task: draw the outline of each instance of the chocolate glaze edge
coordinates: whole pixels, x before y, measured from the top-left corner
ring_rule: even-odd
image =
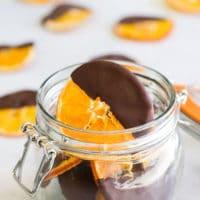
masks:
[[[33,90],[21,90],[23,91],[19,91],[5,95],[5,96],[0,97],[0,109],[13,108],[18,108],[26,106],[36,105],[36,94],[37,92]]]
[[[70,4],[60,4],[51,11],[50,14],[49,14],[42,19],[42,24],[49,20],[52,20],[57,18],[58,17],[59,17],[65,13],[72,9],[76,9],[90,11],[86,8],[81,6]]]
[[[27,43],[23,43],[18,45],[0,45],[0,50],[2,50],[12,48],[21,48],[34,46],[34,42],[25,42]]]
[[[121,22],[121,24],[128,23],[137,23],[150,20],[152,21],[156,21],[167,20],[164,18],[158,17],[142,16],[127,16],[129,17],[125,17],[121,19],[118,23],[120,24]]]

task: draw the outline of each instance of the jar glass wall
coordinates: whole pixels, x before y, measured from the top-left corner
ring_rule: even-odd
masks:
[[[176,130],[179,112],[179,103],[176,98],[175,92],[169,81],[161,74],[149,68],[137,65],[135,63],[116,61],[121,64],[127,67],[138,77],[145,87],[149,94],[154,105],[154,120],[144,125],[123,130],[109,131],[95,131],[80,129],[62,123],[55,119],[57,99],[63,87],[70,78],[71,72],[80,65],[75,65],[64,69],[54,74],[43,83],[38,93],[37,100],[37,115],[36,119],[37,123],[34,130],[41,137],[45,137],[49,144],[51,144],[56,152],[56,158],[53,167],[43,181],[38,199],[54,199],[79,200],[142,200],[146,199],[151,200],[155,200],[159,199],[166,200],[173,200],[177,180],[177,175],[180,170],[181,150],[181,145],[179,137]],[[60,174],[56,171],[62,164],[65,168],[65,173],[61,174],[57,177],[51,179],[56,173]],[[110,137],[114,142],[110,143]],[[124,139],[118,140],[119,137]]]

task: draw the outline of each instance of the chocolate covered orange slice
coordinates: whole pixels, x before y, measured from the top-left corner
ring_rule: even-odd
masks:
[[[0,72],[5,71],[13,71],[19,69],[23,67],[31,61],[33,57],[34,49],[34,44],[32,43],[26,43],[19,45],[15,46],[1,45],[0,48]]]
[[[106,61],[92,61],[81,66],[73,72],[71,76],[72,80],[69,81],[63,90],[59,98],[57,106],[57,119],[69,125],[79,128],[94,130],[121,130],[125,128],[129,128],[146,123],[152,119],[153,109],[151,102],[144,88],[137,78],[130,72],[118,64]],[[126,141],[133,139],[133,134],[110,134],[106,136],[106,142],[104,134],[97,134],[83,133],[70,130],[63,130],[70,137],[87,142],[102,143],[116,143]]]
[[[28,91],[21,91],[10,94],[0,97],[0,135],[7,136],[22,136],[23,134],[20,129],[21,129],[22,124],[28,121],[34,123],[35,121],[35,106],[36,92],[27,90]]]
[[[84,7],[70,4],[63,4],[59,5],[48,15],[42,20],[42,23],[45,28],[50,31],[56,32],[60,32],[70,30],[75,28],[79,26],[91,15],[91,11]]]
[[[122,19],[115,25],[114,30],[117,36],[126,39],[140,41],[155,41],[160,40],[164,38],[169,35],[169,34],[172,30],[173,24],[171,20],[163,18],[155,17],[129,16],[131,17],[126,17]]]
[[[110,110],[110,107],[98,97],[95,99],[90,98],[73,80],[70,80],[65,87],[59,97],[57,107],[57,119],[67,124],[78,128],[92,130],[121,130],[124,128],[119,121],[118,121]],[[101,143],[105,143],[105,136],[102,134],[97,134],[83,133],[81,132],[63,129],[64,133],[70,137],[74,139],[86,142]],[[122,140],[128,140],[132,139],[132,135],[123,136],[122,134],[116,135],[112,134],[107,137],[106,143],[114,143],[119,142]]]
[[[140,125],[144,124],[152,119],[153,115],[153,106],[151,101],[144,87],[137,78],[134,74],[124,68],[120,65],[112,62],[104,61],[95,61],[84,64],[75,70],[71,75],[72,79],[90,98],[95,99],[100,97],[102,101],[109,105],[111,110],[116,117],[125,128],[129,128]]]
[[[102,131],[102,134],[88,133],[63,129],[63,131],[67,136],[80,141],[102,144],[108,144],[119,143],[132,140],[136,137],[134,133],[120,134],[103,134],[103,130],[122,130],[126,128],[130,128],[136,126],[141,125],[153,119],[153,106],[150,99],[143,86],[134,74],[133,74],[122,66],[112,62],[99,60],[96,60],[82,65],[75,70],[71,75],[71,79],[69,80],[58,98],[57,111],[56,118],[62,122],[77,128]],[[141,173],[143,170],[143,163],[139,164],[137,168],[133,164],[127,157],[127,162],[105,161],[98,160],[98,157],[97,160],[91,161],[91,167],[94,177],[96,183],[100,189],[100,197],[107,199],[107,193],[114,191],[113,179],[123,177],[121,181],[134,178],[136,173]],[[62,188],[67,197],[70,193],[67,186],[70,181],[70,185],[76,184],[77,182],[70,179],[71,175],[74,177],[74,171],[78,170],[80,165],[79,165],[59,177]],[[79,180],[81,176],[76,180],[84,186],[87,182],[83,179]],[[108,181],[111,186],[106,188],[104,188]],[[111,197],[117,193],[113,193]],[[77,184],[73,187],[76,188]],[[76,194],[73,195],[77,198]]]
[[[168,5],[174,9],[178,11],[180,11],[186,13],[200,13],[200,0],[167,0]]]

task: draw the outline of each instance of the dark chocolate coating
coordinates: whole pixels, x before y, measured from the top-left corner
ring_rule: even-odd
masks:
[[[70,10],[73,9],[87,10],[89,10],[81,6],[70,4],[61,4],[59,5],[52,10],[51,13],[42,19],[42,23],[44,23],[49,20],[53,19],[57,19],[55,18],[59,17]]]
[[[69,171],[62,175],[58,177],[59,181],[63,194],[66,198],[68,200],[95,200],[96,193],[97,191],[97,187],[94,181],[94,179],[90,166],[89,162],[83,161],[82,163],[77,166],[73,168]]]
[[[116,181],[121,184],[125,183],[126,181],[130,181],[130,178],[125,179],[121,178],[116,180],[110,177],[105,179],[101,179],[97,181],[98,189],[95,183],[90,167],[89,163],[87,161],[83,161],[81,164],[63,174],[58,177],[59,181],[63,194],[67,200],[99,200],[95,197],[98,192],[100,192],[105,200],[172,200],[174,193],[175,186],[176,182],[175,166],[170,166],[163,175],[154,182],[147,185],[138,185],[132,188],[122,189],[116,187]],[[137,173],[133,170],[135,175],[134,179],[142,175],[145,171],[137,169]]]
[[[0,50],[12,48],[22,48],[32,46],[35,44],[32,42],[27,42],[19,45],[0,45]]]
[[[119,23],[135,23],[151,20],[156,21],[165,20],[164,18],[156,17],[141,16],[128,16],[130,17],[125,17],[120,20]]]
[[[100,56],[99,56],[92,59],[91,61],[100,60],[105,60],[107,59],[110,60],[108,59],[115,60],[129,61],[131,62],[137,63],[137,62],[136,60],[129,57],[125,55],[119,54],[108,54]]]
[[[125,128],[129,128],[144,124],[149,121],[153,119],[153,106],[151,101],[144,87],[137,78],[136,76],[122,66],[112,62],[104,61],[93,61],[82,65],[73,72],[71,76],[73,81],[92,98],[100,97],[102,101],[105,101],[111,108],[111,110],[117,118],[122,124]]]
[[[24,91],[20,91],[13,93],[0,97],[0,109],[11,108],[19,108],[24,106],[35,105],[36,103],[36,91],[28,90],[22,90]]]
[[[99,188],[105,199],[106,200],[172,200],[174,193],[175,186],[176,180],[175,172],[173,167],[170,167],[165,173],[165,174],[156,181],[155,179],[155,182],[145,186],[139,186],[134,188],[126,189],[122,189],[116,188],[115,184],[116,184],[114,179],[112,178],[102,179],[98,181],[99,187]]]

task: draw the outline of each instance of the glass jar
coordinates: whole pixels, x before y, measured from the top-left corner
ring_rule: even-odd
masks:
[[[121,61],[113,61],[129,68],[140,80],[145,87],[151,98],[154,106],[154,119],[146,124],[128,129],[112,131],[96,131],[80,129],[62,123],[55,118],[57,99],[66,82],[70,79],[70,75],[80,64],[71,66],[63,69],[53,74],[43,83],[38,92],[37,99],[37,108],[36,125],[26,123],[22,129],[28,137],[22,157],[17,164],[14,170],[14,177],[24,190],[33,196],[37,194],[35,198],[39,200],[49,199],[84,200],[173,200],[179,172],[181,171],[180,163],[181,159],[181,143],[179,135],[176,129],[180,111],[180,103],[185,100],[186,94],[181,90],[177,95],[172,85],[163,75],[152,69],[129,62]],[[34,146],[34,151],[42,151],[41,159],[34,163],[37,169],[32,178],[32,183],[28,184],[23,177],[27,168],[29,176],[33,171],[27,166],[28,151]],[[133,132],[134,138],[114,143],[106,142],[108,138],[124,137],[132,135]],[[67,132],[72,131],[82,136],[77,139],[70,137]],[[59,176],[52,179],[49,178],[49,174]],[[66,172],[61,171],[63,165]],[[93,139],[98,137],[98,141]]]

